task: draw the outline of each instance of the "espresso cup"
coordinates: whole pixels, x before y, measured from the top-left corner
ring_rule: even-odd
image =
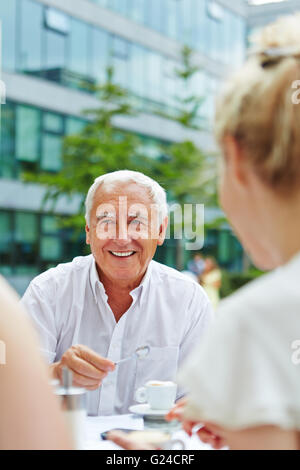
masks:
[[[151,409],[156,410],[169,410],[174,404],[176,398],[177,384],[173,382],[169,381],[153,381],[146,382],[145,386],[138,389],[135,394],[136,401],[140,403],[148,403]]]

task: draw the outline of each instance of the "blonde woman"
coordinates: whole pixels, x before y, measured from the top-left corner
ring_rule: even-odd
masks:
[[[39,449],[69,449],[71,444],[65,428],[65,424],[61,415],[58,403],[50,388],[48,375],[46,367],[39,355],[38,350],[37,340],[30,326],[27,322],[23,311],[15,294],[0,276],[0,415],[0,450],[14,449],[18,450]]]
[[[189,391],[187,402],[177,406],[169,415],[169,419],[176,417],[183,419],[185,429],[190,433],[195,423],[202,423],[203,427],[198,433],[200,438],[218,448],[226,445],[233,449],[300,449],[300,369],[296,347],[300,339],[300,105],[296,99],[296,88],[300,75],[300,14],[280,20],[268,27],[257,37],[254,52],[240,72],[231,80],[218,104],[216,116],[216,132],[223,154],[219,192],[221,203],[243,245],[258,267],[271,272],[245,287],[220,304],[217,320],[206,339],[185,365],[179,378]]]
[[[180,377],[190,391],[188,402],[183,408],[183,415],[192,421],[207,424],[198,434],[201,438],[217,447],[228,445],[233,449],[300,449],[300,369],[293,360],[295,342],[300,339],[300,106],[295,99],[295,82],[300,79],[300,14],[280,20],[266,28],[256,39],[255,50],[243,68],[228,85],[218,104],[216,118],[216,132],[223,154],[220,184],[220,197],[221,203],[243,245],[259,268],[273,271],[247,286],[221,303],[216,323],[205,343],[190,359]]]

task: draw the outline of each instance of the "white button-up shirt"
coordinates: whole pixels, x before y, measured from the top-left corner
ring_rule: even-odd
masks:
[[[135,403],[134,396],[136,388],[144,385],[148,380],[175,380],[178,367],[200,341],[213,316],[212,308],[204,291],[197,283],[175,270],[152,260],[140,285],[129,293],[134,301],[117,323],[108,302],[108,298],[103,285],[99,279],[93,254],[85,257],[77,257],[72,262],[59,265],[36,277],[30,284],[22,300],[40,335],[43,352],[49,363],[59,361],[66,350],[76,344],[86,345],[100,355],[114,361],[130,356],[138,346],[150,345],[150,353],[146,358],[138,360],[134,358],[120,365],[104,379],[99,389],[88,392],[88,414],[93,415],[108,415],[128,412],[128,407]],[[184,394],[182,388],[178,392],[177,399]]]

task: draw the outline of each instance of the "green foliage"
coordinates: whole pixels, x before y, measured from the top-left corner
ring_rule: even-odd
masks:
[[[169,191],[170,197],[181,204],[194,202],[203,203],[210,205],[215,203],[216,183],[215,159],[213,155],[209,155],[205,153],[193,141],[182,141],[174,144],[165,149],[165,161],[168,165],[160,165],[158,173],[162,183]],[[206,97],[196,96],[190,92],[191,88],[191,81],[200,68],[192,63],[193,55],[192,49],[185,45],[182,50],[182,54],[180,67],[175,69],[174,73],[181,84],[180,89],[182,93],[178,96],[174,97],[174,110],[172,114],[164,114],[165,117],[176,122],[185,128],[199,131],[203,130],[203,126],[199,125],[200,109]]]
[[[184,46],[181,52],[181,62],[180,67],[175,69],[174,73],[178,80],[176,81],[179,83],[180,93],[173,97],[174,103],[172,112],[159,112],[160,115],[177,122],[184,127],[191,129],[200,130],[206,129],[204,118],[200,116],[200,110],[205,100],[205,96],[198,96],[194,94],[191,94],[191,83],[196,73],[201,69],[192,63],[193,57],[193,50],[187,46]]]
[[[257,269],[253,268],[243,273],[239,272],[229,272],[225,270],[222,270],[222,285],[220,293],[222,298],[226,297],[245,285],[250,282],[261,276],[263,272]]]
[[[58,199],[63,195],[71,198],[79,195],[81,203],[78,212],[64,223],[81,231],[84,225],[83,210],[85,196],[94,179],[100,175],[122,169],[140,171],[158,181],[168,192],[171,199],[182,204],[188,202],[207,202],[214,192],[211,188],[212,170],[214,162],[211,156],[207,157],[194,143],[190,141],[161,145],[161,158],[152,158],[146,155],[142,148],[142,141],[139,137],[114,127],[114,118],[119,117],[129,117],[135,115],[135,111],[131,104],[129,92],[114,83],[113,71],[110,67],[107,71],[107,78],[105,83],[90,88],[99,99],[99,107],[83,111],[88,122],[78,134],[66,137],[64,142],[62,160],[62,170],[57,173],[24,174],[25,181],[32,181],[43,184],[47,189],[44,202],[51,200],[54,208]],[[182,67],[175,72],[183,83],[184,94],[177,99],[177,111],[167,117],[187,128],[194,129],[198,128],[195,123],[203,98],[188,95],[189,82],[198,69],[191,65],[191,52],[190,48],[184,48],[182,54]]]

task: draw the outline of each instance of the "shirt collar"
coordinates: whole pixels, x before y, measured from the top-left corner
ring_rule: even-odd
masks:
[[[107,296],[105,290],[105,289],[101,281],[100,281],[96,265],[96,262],[92,254],[92,260],[90,272],[90,281],[93,294],[96,302],[98,302],[99,295],[97,292],[97,284],[101,290],[100,291],[107,300]],[[144,292],[149,284],[152,271],[153,267],[153,263],[151,259],[145,274],[140,284],[134,289],[130,293],[133,299],[135,299]]]

